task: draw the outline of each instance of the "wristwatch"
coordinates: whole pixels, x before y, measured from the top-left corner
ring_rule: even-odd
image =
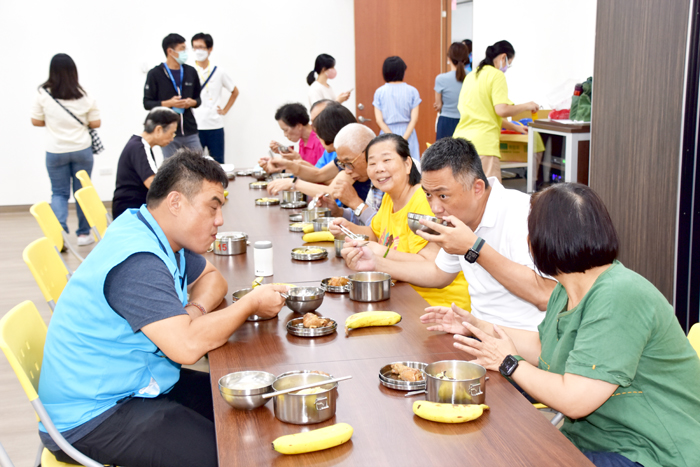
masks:
[[[363,201],[357,208],[353,211],[354,215],[359,217],[363,210],[366,205]]]
[[[517,368],[519,363],[523,358],[518,355],[512,356],[514,355],[507,355],[501,364],[499,370],[502,375],[506,377],[510,377]]]
[[[477,239],[473,247],[468,250],[464,256],[466,261],[473,264],[478,259],[480,251],[483,246],[485,242],[481,237],[477,237]]]

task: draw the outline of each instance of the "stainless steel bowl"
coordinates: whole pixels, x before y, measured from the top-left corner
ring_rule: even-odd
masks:
[[[308,312],[313,312],[321,306],[326,292],[321,287],[293,287],[287,293],[286,306],[296,312],[304,314]]]
[[[315,208],[313,209],[307,209],[301,211],[302,219],[303,222],[311,222],[315,219],[321,217],[331,217],[331,212],[329,208]]]
[[[439,233],[432,229],[419,223],[419,220],[422,219],[428,220],[442,225],[449,225],[447,222],[432,216],[428,215],[414,213],[410,212],[412,213],[408,213],[408,225],[411,231],[415,233],[419,230],[423,231],[429,234],[436,235]]]
[[[268,184],[268,182],[266,181],[255,181],[257,182],[253,182],[249,183],[249,188],[254,189],[266,189]]]
[[[281,190],[282,200],[283,203],[291,203],[299,201],[305,201],[305,196],[303,192],[297,191],[289,191],[286,190],[282,191]]]
[[[303,217],[301,213],[295,213],[289,215],[289,222],[301,222],[303,221],[302,218]]]
[[[260,181],[265,180],[268,178],[268,174],[266,172],[262,171],[255,171],[251,174],[255,179]]]
[[[273,374],[262,371],[242,371],[228,374],[219,379],[219,390],[222,397],[228,404],[237,409],[244,410],[250,410],[264,406],[269,399],[263,399],[262,395],[272,391],[272,385],[276,378]]]
[[[338,257],[342,257],[342,256],[341,252],[344,246],[345,240],[345,236],[341,236],[343,237],[335,238],[334,240],[335,252],[335,256]],[[365,241],[369,240],[369,236],[365,235],[356,235],[357,238],[361,240]]]
[[[243,288],[245,289],[240,289],[232,293],[232,302],[236,302],[244,296],[251,292],[254,289],[250,288]],[[276,318],[278,316],[268,317],[263,317],[259,315],[253,314],[248,316],[247,321],[255,322],[260,321],[268,320]]]
[[[433,402],[459,404],[482,404],[485,400],[486,369],[480,365],[466,361],[452,360],[430,363],[424,370],[424,374],[426,381],[426,400]],[[448,379],[442,379],[437,376],[444,373]]]
[[[308,203],[305,201],[293,201],[295,202],[284,203],[286,202],[281,203],[280,207],[286,209],[300,209],[306,207]]]
[[[316,232],[327,231],[329,230],[329,226],[330,222],[334,219],[331,217],[321,217],[314,219],[312,222],[314,227],[314,231]]]
[[[221,232],[217,234],[213,250],[214,254],[227,256],[232,255],[245,254],[247,250],[247,242],[248,236],[243,232]]]
[[[303,425],[319,423],[334,417],[336,410],[336,401],[338,396],[337,383],[330,383],[319,387],[322,391],[316,394],[300,395],[292,393],[280,395],[273,398],[275,416],[282,422]],[[272,385],[273,392],[316,382],[327,380],[332,378],[324,375],[304,372],[305,373],[291,374],[278,377]]]
[[[323,259],[327,258],[328,254],[327,250],[325,248],[312,246],[306,246],[304,247],[298,247],[293,249],[291,253],[292,259],[302,261],[311,261]],[[315,250],[323,250],[317,252]]]
[[[364,302],[374,302],[390,299],[391,277],[389,274],[381,272],[360,272],[348,276],[349,281],[348,286],[350,300]]]

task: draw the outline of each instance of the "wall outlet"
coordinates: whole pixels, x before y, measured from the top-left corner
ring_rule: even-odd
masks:
[[[104,176],[114,175],[113,174],[113,169],[111,168],[101,168],[99,171],[99,175]]]

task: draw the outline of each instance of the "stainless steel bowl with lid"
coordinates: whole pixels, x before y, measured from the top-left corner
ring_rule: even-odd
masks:
[[[302,217],[302,222],[311,222],[315,219],[321,217],[331,217],[331,212],[329,208],[315,208],[313,209],[307,209],[301,211]]]
[[[281,190],[282,200],[283,203],[291,203],[299,201],[305,201],[305,196],[303,192],[297,191],[293,191],[283,190],[282,192]]]
[[[419,230],[432,235],[438,235],[438,232],[435,231],[424,225],[420,224],[419,220],[422,219],[428,220],[446,226],[450,224],[447,221],[428,215],[413,213],[412,212],[407,214],[408,220],[408,225],[411,231],[415,233]]]
[[[318,217],[320,218],[315,218],[312,222],[314,229],[315,232],[328,231],[329,229],[329,225],[334,218],[330,217]]]
[[[247,244],[248,236],[243,232],[221,232],[216,235],[216,239],[213,245],[213,252],[217,255],[227,256],[232,255],[245,254],[247,250]]]
[[[482,366],[471,362],[455,360],[446,360],[429,364],[423,371],[426,379],[426,400],[433,402],[457,404],[481,404],[485,402],[486,369]]]
[[[349,299],[362,302],[374,302],[390,299],[391,277],[389,274],[381,272],[359,272],[348,276],[349,282],[347,286],[349,293]]]
[[[262,371],[243,371],[228,374],[220,378],[219,383],[219,390],[222,397],[228,404],[237,409],[244,410],[250,410],[261,407],[267,403],[268,399],[263,399],[262,395],[273,391],[272,388],[273,383],[276,379],[275,375]]]
[[[338,382],[317,387],[318,391],[312,394],[301,394],[291,393],[275,396],[273,402],[275,415],[281,422],[304,425],[323,422],[333,417],[336,411],[336,402],[338,395]],[[272,385],[272,390],[277,391],[332,379],[331,377],[320,374],[305,372],[278,377]]]

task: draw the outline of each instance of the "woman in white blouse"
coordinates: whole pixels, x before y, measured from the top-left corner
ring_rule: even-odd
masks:
[[[46,164],[52,187],[51,207],[63,228],[67,233],[68,202],[72,186],[74,192],[83,187],[76,176],[77,171],[84,170],[90,175],[93,165],[92,143],[88,128],[100,128],[100,115],[95,100],[86,93],[79,83],[76,65],[70,56],[61,53],[55,55],[51,60],[48,80],[40,86],[32,108],[31,121],[34,126],[45,127],[49,130],[46,145]],[[76,209],[78,218],[77,245],[87,245],[94,242],[88,223],[76,202]]]
[[[335,68],[335,59],[331,56],[327,54],[321,54],[316,58],[314,69],[307,77],[307,82],[310,87],[308,94],[309,100],[309,105],[312,106],[315,102],[326,99],[333,100],[342,103],[349,99],[352,90],[343,92],[336,96],[335,92],[328,83],[328,79],[334,79],[337,75]]]

